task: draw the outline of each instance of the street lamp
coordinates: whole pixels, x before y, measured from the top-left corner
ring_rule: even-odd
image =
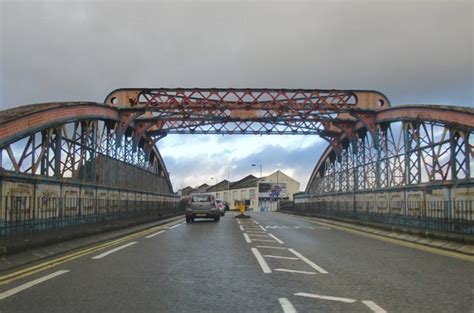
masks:
[[[259,164],[260,170],[260,179],[262,176],[262,164]],[[256,167],[258,165],[256,164],[251,164],[252,167]]]
[[[219,183],[218,178],[210,177],[211,180],[215,179],[216,181],[216,194],[218,191],[218,181]]]

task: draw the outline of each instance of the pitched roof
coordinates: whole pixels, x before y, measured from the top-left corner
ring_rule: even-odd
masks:
[[[257,186],[258,178],[252,175],[249,175],[236,182],[232,182],[230,185],[230,189],[240,189],[244,188],[255,187]]]
[[[227,180],[223,180],[217,184],[210,186],[205,190],[208,192],[213,192],[227,190],[229,187],[229,183]]]

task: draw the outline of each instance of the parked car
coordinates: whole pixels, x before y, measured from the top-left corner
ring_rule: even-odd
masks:
[[[186,222],[188,223],[192,221],[196,218],[213,218],[217,223],[220,219],[220,214],[216,199],[213,194],[208,194],[205,193],[201,194],[194,194],[190,195],[188,201],[186,209]]]
[[[225,202],[221,200],[218,199],[216,200],[220,215],[223,216],[225,215]]]

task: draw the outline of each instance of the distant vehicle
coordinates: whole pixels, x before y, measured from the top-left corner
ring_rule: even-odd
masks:
[[[226,208],[225,203],[224,201],[218,199],[216,200],[220,215],[223,216],[225,215]]]
[[[189,197],[186,209],[186,222],[188,223],[192,221],[196,218],[212,218],[217,223],[220,219],[220,214],[216,200],[214,194],[193,194],[189,196]]]

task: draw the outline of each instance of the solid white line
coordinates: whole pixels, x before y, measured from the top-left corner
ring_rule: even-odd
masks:
[[[237,223],[240,225],[241,224],[240,220],[237,219]]]
[[[313,275],[317,273],[314,272],[302,271],[287,269],[277,268],[279,269],[273,269],[276,271],[286,272],[295,273],[306,274]]]
[[[148,239],[158,235],[165,232],[165,230],[162,230],[158,232],[147,236],[144,238],[147,238]]]
[[[127,244],[117,247],[111,250],[105,252],[96,256],[92,257],[92,259],[100,259],[110,254],[125,248],[132,245],[139,243],[135,241],[136,242],[131,242]]]
[[[274,239],[280,244],[284,244],[284,242],[283,241],[279,239],[275,236],[274,235],[269,233],[268,235]]]
[[[258,239],[252,239],[253,241],[268,242],[276,242],[274,240],[270,240]]]
[[[284,313],[297,313],[297,311],[292,304],[287,298],[280,298],[278,299]]]
[[[251,248],[252,251],[262,269],[263,272],[266,273],[271,273],[272,271],[262,256],[257,248]]]
[[[261,248],[276,249],[282,250],[286,250],[287,249],[283,247],[267,246],[259,245],[256,247]]]
[[[243,231],[244,231],[244,229],[240,224],[239,226],[240,230]]]
[[[70,271],[68,270],[61,270],[34,280],[14,288],[1,293],[0,294],[0,300],[2,300],[13,295],[31,287],[32,287],[45,281],[53,278],[66,273]]]
[[[261,224],[257,221],[255,220],[254,220],[254,223],[257,225]]]
[[[367,300],[362,300],[364,301],[360,301],[364,304],[375,313],[387,313],[387,311],[386,311],[375,303],[375,302]]]
[[[243,235],[247,243],[251,243],[253,241],[251,241],[249,236],[247,235],[249,234],[243,233]]]
[[[267,231],[263,226],[259,225],[259,226],[262,230],[266,232]]]
[[[171,229],[176,228],[177,227],[181,225],[182,224],[178,224],[174,225],[168,228]]]
[[[317,271],[322,274],[327,274],[328,272],[316,264],[305,257],[304,256],[293,249],[289,248],[288,250],[299,258]]]
[[[348,303],[353,303],[357,301],[358,300],[353,299],[337,297],[320,295],[313,294],[307,293],[296,293],[293,295],[300,296],[326,300],[343,302]]]
[[[273,255],[264,255],[264,257],[272,258],[283,259],[294,260],[298,260],[298,258],[294,257],[277,256]]]

